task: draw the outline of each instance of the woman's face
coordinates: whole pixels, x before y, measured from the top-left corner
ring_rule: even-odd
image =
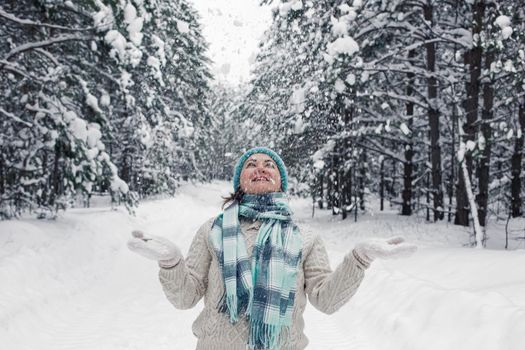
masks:
[[[279,170],[276,164],[269,155],[258,153],[250,156],[245,162],[241,171],[240,178],[240,186],[244,193],[251,194],[258,194],[272,192],[279,192],[281,189],[281,179]]]

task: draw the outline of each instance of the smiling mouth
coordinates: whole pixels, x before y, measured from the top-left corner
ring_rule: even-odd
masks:
[[[250,181],[255,182],[261,182],[263,181],[268,182],[270,181],[269,178],[265,177],[257,177],[253,179]]]
[[[275,180],[272,178],[268,177],[258,177],[251,180],[252,184],[254,182],[272,182],[270,183],[275,184]]]

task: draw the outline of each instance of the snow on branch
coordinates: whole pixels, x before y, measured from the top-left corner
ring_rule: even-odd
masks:
[[[406,160],[401,158],[396,154],[388,150],[383,146],[368,138],[367,140],[366,138],[366,143],[364,142],[357,142],[358,145],[369,150],[385,156],[398,161],[399,162],[405,164]],[[372,144],[373,146],[368,145],[368,144]]]
[[[87,28],[74,28],[57,25],[50,24],[32,21],[32,20],[18,18],[18,17],[5,11],[0,7],[0,16],[6,19],[21,25],[36,26],[44,27],[63,30],[74,31],[89,31],[97,29],[93,27]]]
[[[5,69],[17,74],[21,75],[27,78],[38,81],[42,80],[39,77],[35,76],[29,72],[25,71],[25,69],[21,67],[17,64],[15,62],[11,62],[6,60],[0,60],[0,70]]]
[[[379,21],[371,22],[371,25],[366,26],[353,36],[357,40],[364,36],[365,36],[378,30],[384,30],[388,29],[399,30],[404,30],[412,36],[421,39],[425,38],[426,34],[419,30],[420,28],[414,26],[407,22],[399,23],[385,21],[381,22]]]
[[[7,60],[12,57],[22,52],[30,50],[48,46],[58,43],[69,41],[91,40],[95,37],[91,36],[67,35],[63,35],[47,40],[20,45],[9,52],[3,60]]]
[[[60,64],[56,58],[48,51],[41,48],[36,48],[35,51],[43,55],[51,60],[55,65],[55,66],[59,66]]]
[[[0,108],[0,113],[4,114],[6,117],[10,118],[19,123],[23,124],[28,127],[32,127],[33,125],[30,123],[23,120],[11,113],[6,111],[1,107]]]
[[[385,96],[395,99],[403,101],[412,103],[425,109],[427,109],[430,107],[426,104],[423,104],[418,100],[414,98],[409,97],[405,95],[400,95],[390,92],[386,92],[376,91],[375,90],[374,95],[378,97]]]

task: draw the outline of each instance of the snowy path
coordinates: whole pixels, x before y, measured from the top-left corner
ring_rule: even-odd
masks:
[[[176,199],[150,202],[142,205],[134,219],[120,212],[96,209],[69,211],[57,223],[26,220],[0,223],[0,337],[3,350],[86,350],[90,349],[115,350],[189,350],[195,348],[196,341],[191,331],[191,325],[202,307],[202,303],[192,310],[176,310],[165,299],[158,282],[156,265],[128,251],[124,245],[131,229],[139,228],[171,238],[186,252],[195,231],[202,222],[216,213],[220,205],[220,195],[225,193],[224,184],[199,189],[188,185]],[[414,222],[377,215],[357,224],[341,223],[320,212],[311,220],[307,201],[294,202],[297,220],[305,227],[323,234],[334,268],[356,241],[368,235],[385,236],[393,234],[390,230],[400,230],[423,248],[415,257],[386,264],[378,261],[369,271],[360,289],[350,302],[333,315],[324,315],[309,305],[305,311],[306,333],[310,340],[308,349],[359,350],[392,349],[485,349],[518,350],[523,345],[522,336],[525,332],[525,280],[522,273],[508,270],[508,266],[525,266],[525,252],[477,251],[461,247],[461,232],[440,231],[438,239],[432,237],[435,227],[414,226]]]

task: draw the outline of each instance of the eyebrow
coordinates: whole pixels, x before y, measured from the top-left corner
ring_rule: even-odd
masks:
[[[271,159],[267,159],[263,161],[265,162],[264,163],[270,162],[272,163],[276,163]],[[249,163],[247,162],[256,162],[256,159],[255,159],[251,158],[253,159],[249,159],[245,162]]]

